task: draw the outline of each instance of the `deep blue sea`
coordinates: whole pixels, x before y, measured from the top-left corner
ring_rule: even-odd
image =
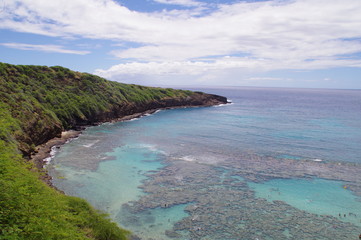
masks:
[[[233,103],[221,106],[165,110],[127,122],[108,123],[86,129],[79,137],[62,146],[48,166],[54,185],[68,194],[85,198],[97,208],[110,214],[111,218],[121,226],[133,232],[133,239],[155,240],[184,239],[230,240],[243,239],[273,240],[288,239],[358,239],[361,229],[361,90],[288,89],[276,88],[235,88],[190,89],[226,96]]]

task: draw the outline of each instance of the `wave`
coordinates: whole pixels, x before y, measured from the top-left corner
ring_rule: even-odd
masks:
[[[159,149],[156,145],[148,144],[133,144],[131,145],[126,145],[122,146],[122,148],[126,148],[141,149],[145,149],[151,152],[158,153],[158,154],[162,154],[166,155],[166,152],[162,150]]]
[[[322,162],[324,160],[320,159],[313,159],[314,162]]]
[[[51,146],[50,154],[49,152],[50,156],[44,159],[43,160],[44,164],[45,163],[43,167],[44,168],[47,166],[54,157],[57,151],[56,149],[58,148],[57,146],[53,146],[52,148]]]
[[[88,144],[84,144],[81,146],[88,148],[92,147],[93,145],[100,141],[101,140],[97,140]]]
[[[231,102],[224,104],[215,105],[212,107],[220,107],[229,106],[235,104],[232,102]]]
[[[195,157],[189,156],[184,156],[177,159],[189,162],[194,162],[198,159],[193,158]]]
[[[140,117],[136,117],[138,118],[134,118],[127,120],[123,121],[126,122],[136,121],[140,119]]]
[[[105,122],[103,123],[99,125],[114,125],[114,122]]]

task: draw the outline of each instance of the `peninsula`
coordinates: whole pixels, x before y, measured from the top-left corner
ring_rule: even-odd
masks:
[[[0,239],[127,239],[128,232],[120,228],[104,214],[97,211],[82,199],[65,195],[54,189],[43,181],[45,174],[42,169],[41,159],[34,162],[29,159],[39,150],[38,146],[46,143],[50,140],[60,136],[64,130],[76,129],[109,121],[115,121],[135,117],[160,109],[180,107],[209,106],[228,103],[225,97],[192,91],[147,87],[110,81],[91,74],[77,72],[58,66],[53,67],[20,65],[15,65],[0,63],[0,205]]]

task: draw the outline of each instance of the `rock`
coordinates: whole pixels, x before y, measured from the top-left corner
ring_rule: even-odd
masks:
[[[171,238],[178,238],[182,237],[182,235],[172,230],[166,230],[165,233],[165,235]]]

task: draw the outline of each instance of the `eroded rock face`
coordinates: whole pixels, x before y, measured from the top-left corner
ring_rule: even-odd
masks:
[[[36,146],[40,145],[56,137],[60,137],[63,130],[63,126],[62,126],[60,121],[56,119],[50,117],[46,115],[43,111],[39,111],[28,115],[28,121],[22,125],[23,134],[15,136],[19,144],[19,149],[25,157],[29,157],[34,151]]]
[[[191,95],[183,98],[167,98],[159,100],[154,100],[146,103],[142,103],[124,102],[113,106],[111,110],[103,112],[96,114],[92,114],[84,119],[78,119],[73,122],[73,126],[81,126],[97,124],[103,122],[118,120],[121,120],[123,117],[135,114],[139,114],[148,111],[160,109],[183,107],[211,106],[222,104],[227,104],[227,99],[228,98],[216,95],[197,92]]]

